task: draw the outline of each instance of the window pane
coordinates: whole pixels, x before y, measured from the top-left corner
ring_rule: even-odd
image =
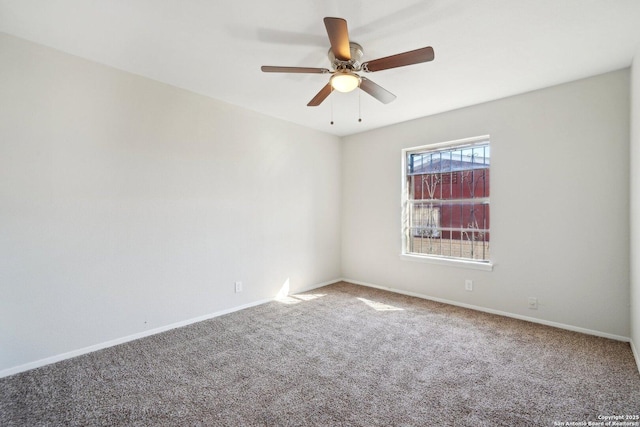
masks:
[[[408,191],[407,210],[408,229],[406,250],[411,253],[487,261],[489,257],[489,190],[490,152],[488,140],[475,144],[443,149],[414,151],[407,154],[407,179]]]

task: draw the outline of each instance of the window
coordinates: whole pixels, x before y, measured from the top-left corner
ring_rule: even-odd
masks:
[[[490,259],[490,206],[489,202],[490,186],[490,145],[488,136],[410,149],[403,151],[404,161],[404,246],[403,253],[428,258],[439,258],[488,263]]]

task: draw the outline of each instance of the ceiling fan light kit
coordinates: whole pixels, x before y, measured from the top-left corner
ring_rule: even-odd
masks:
[[[318,106],[335,90],[341,92],[350,92],[358,88],[385,104],[393,101],[396,96],[367,78],[360,76],[358,72],[368,73],[430,61],[434,60],[434,52],[431,46],[365,62],[360,62],[364,52],[362,46],[357,43],[349,41],[347,22],[343,18],[325,17],[324,22],[331,46],[328,55],[333,71],[325,68],[303,67],[262,66],[261,71],[266,72],[297,73],[331,74],[330,80],[314,97],[307,105],[312,106]]]
[[[350,92],[357,88],[360,84],[361,79],[357,74],[347,71],[341,71],[334,73],[330,79],[330,83],[333,89],[345,93]]]

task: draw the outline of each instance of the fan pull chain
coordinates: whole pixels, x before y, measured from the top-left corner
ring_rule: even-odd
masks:
[[[362,122],[361,113],[361,90],[359,90],[358,93],[358,99],[359,115],[358,122]]]
[[[331,119],[330,124],[332,125],[334,124],[333,117],[333,97],[331,96],[333,92],[333,87],[331,87],[330,97],[331,107],[330,105],[331,111]]]

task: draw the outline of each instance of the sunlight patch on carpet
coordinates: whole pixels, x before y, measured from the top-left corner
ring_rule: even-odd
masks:
[[[297,294],[292,296],[295,298],[297,298],[301,300],[308,301],[322,297],[323,297],[327,294]]]
[[[359,300],[363,302],[372,308],[378,311],[403,311],[404,309],[390,305],[375,301],[370,300],[363,298],[356,298]]]
[[[301,302],[308,301],[322,297],[323,297],[327,294],[297,294],[289,296],[282,297],[278,297],[274,300],[286,304],[296,304]]]
[[[316,299],[324,296],[327,294],[313,293],[303,293],[299,294],[289,295],[290,287],[290,280],[288,277],[283,284],[281,288],[275,298],[276,301],[286,304],[295,304],[299,303],[303,301],[308,301]]]

